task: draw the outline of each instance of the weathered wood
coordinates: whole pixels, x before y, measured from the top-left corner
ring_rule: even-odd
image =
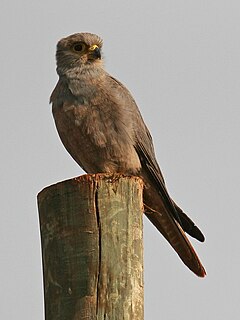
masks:
[[[142,181],[136,177],[126,177],[119,175],[98,175],[86,175],[59,183],[46,188],[39,193],[38,200],[41,234],[44,278],[45,314],[46,320],[138,320],[143,320],[143,254],[142,231]]]

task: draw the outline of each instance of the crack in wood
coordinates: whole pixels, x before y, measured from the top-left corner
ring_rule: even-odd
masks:
[[[98,182],[96,182],[95,189],[94,188],[95,192],[94,198],[95,206],[96,216],[98,231],[98,236],[99,244],[98,242],[99,257],[98,262],[99,264],[98,267],[97,284],[96,291],[97,289],[96,296],[97,301],[96,306],[96,315],[98,315],[99,303],[100,296],[99,298],[100,290],[99,292],[100,287],[100,283],[101,267],[101,247],[102,249],[101,242],[101,225],[99,208],[98,203]]]

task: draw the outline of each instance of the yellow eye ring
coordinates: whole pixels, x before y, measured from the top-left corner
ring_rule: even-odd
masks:
[[[81,42],[77,42],[79,43],[75,43],[73,46],[73,50],[76,52],[79,52],[80,53],[85,51],[86,47],[85,43]]]

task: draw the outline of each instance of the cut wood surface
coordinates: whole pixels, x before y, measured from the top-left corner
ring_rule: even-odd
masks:
[[[85,175],[55,184],[42,190],[38,196],[38,202],[41,232],[44,282],[45,310],[45,320],[86,320],[90,319],[127,320],[143,320],[143,255],[142,214],[143,210],[142,197],[143,184],[140,178],[108,174],[97,174],[95,175]]]

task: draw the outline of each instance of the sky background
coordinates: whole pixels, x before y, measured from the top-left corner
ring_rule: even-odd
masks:
[[[130,89],[153,136],[156,154],[172,197],[184,209],[203,231],[206,237],[205,244],[192,241],[208,273],[206,279],[199,279],[186,268],[169,245],[148,221],[144,219],[145,320],[174,319],[184,320],[215,319],[240,319],[239,301],[240,297],[240,247],[239,234],[240,212],[239,206],[240,120],[240,5],[239,1],[207,0],[198,1],[186,0],[70,1],[2,0],[0,15],[1,122],[0,126],[1,148],[1,164],[0,168],[1,186],[0,250],[1,254],[0,273],[0,319],[43,320],[43,296],[40,241],[36,195],[44,187],[84,173],[65,150],[58,137],[48,103],[50,94],[57,81],[55,69],[55,47],[59,39],[75,32],[95,32],[104,39],[104,52],[106,69]]]

